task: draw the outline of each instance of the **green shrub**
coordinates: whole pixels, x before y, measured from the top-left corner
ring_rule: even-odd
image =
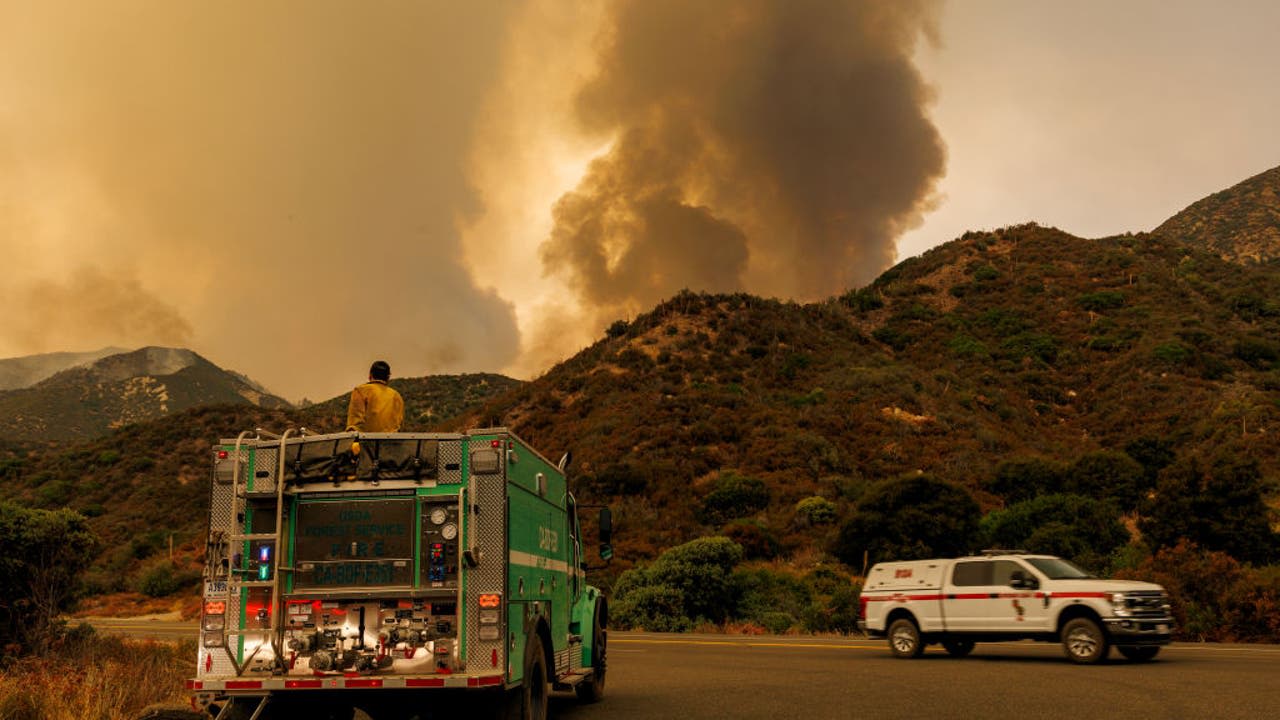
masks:
[[[718,524],[755,513],[768,506],[770,494],[764,482],[758,478],[744,477],[732,472],[725,472],[718,478],[714,488],[702,501],[699,517],[704,523]]]
[[[1066,468],[1060,464],[1043,458],[1017,458],[1003,461],[997,465],[993,476],[982,483],[985,489],[1003,498],[1009,504],[1031,499],[1041,495],[1060,493],[1066,484]]]
[[[832,552],[841,560],[855,569],[862,566],[865,551],[869,564],[887,560],[906,560],[960,554],[970,551],[978,533],[979,507],[969,492],[960,486],[925,475],[914,475],[881,483],[869,490],[851,517],[841,527]]]
[[[1174,366],[1179,366],[1184,365],[1192,358],[1193,354],[1191,349],[1180,343],[1174,342],[1157,345],[1152,352],[1155,359],[1163,363]]]
[[[996,280],[1000,277],[1000,272],[990,265],[982,265],[975,270],[972,275],[973,279],[978,282],[988,282]]]
[[[814,526],[830,524],[836,519],[837,507],[834,503],[821,496],[810,496],[799,501],[795,507],[797,520],[804,526]]]
[[[954,355],[958,357],[984,357],[988,355],[987,348],[983,343],[969,335],[961,333],[951,338],[947,345],[949,351]]]
[[[661,585],[644,585],[633,589],[624,595],[615,595],[615,600],[610,607],[611,618],[619,627],[641,629],[656,632],[686,632],[692,628],[692,623],[684,613],[685,599],[683,592],[669,586]]]
[[[984,517],[981,524],[985,543],[997,547],[1025,549],[1029,552],[1056,555],[1070,559],[1085,567],[1100,571],[1108,567],[1110,554],[1129,541],[1129,534],[1121,522],[1118,509],[1109,503],[1078,495],[1056,494],[1042,496],[1016,503],[1004,510],[996,510]]]
[[[856,312],[863,313],[879,309],[884,306],[884,301],[879,294],[868,288],[849,291],[840,298],[840,302]]]
[[[1125,297],[1123,293],[1115,291],[1102,291],[1083,295],[1076,300],[1079,306],[1086,310],[1095,312],[1122,307],[1125,301]]]
[[[1208,463],[1194,457],[1172,465],[1162,473],[1153,497],[1145,501],[1139,526],[1145,537],[1157,548],[1173,547],[1185,538],[1206,550],[1224,552],[1241,561],[1264,564],[1280,557],[1280,537],[1272,529],[1274,512],[1265,501],[1266,486],[1257,459],[1225,454]]]
[[[58,629],[57,619],[70,605],[80,581],[80,576],[97,550],[98,540],[87,524],[85,517],[68,509],[49,511],[24,508],[7,502],[0,504],[0,545],[5,549],[0,561],[0,598],[4,612],[0,614],[0,645],[17,643],[29,648],[41,648],[51,642]]]
[[[1071,466],[1065,488],[1069,492],[1094,498],[1114,500],[1122,510],[1133,511],[1152,486],[1142,465],[1125,453],[1113,451],[1100,451],[1083,455]]]
[[[1280,347],[1270,341],[1260,338],[1246,337],[1238,339],[1233,348],[1233,355],[1239,359],[1259,369],[1265,369],[1269,367],[1280,359]]]

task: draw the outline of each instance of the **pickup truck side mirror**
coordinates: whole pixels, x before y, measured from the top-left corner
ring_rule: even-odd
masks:
[[[1030,589],[1034,590],[1039,588],[1039,581],[1035,578],[1028,575],[1023,570],[1016,570],[1011,573],[1010,580],[1010,586],[1017,589]]]

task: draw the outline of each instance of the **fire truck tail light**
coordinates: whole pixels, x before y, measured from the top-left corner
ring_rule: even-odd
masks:
[[[495,609],[482,609],[479,613],[479,622],[482,624],[499,624],[499,612]]]
[[[225,617],[222,615],[206,615],[203,622],[203,629],[206,631],[222,631],[225,627]]]
[[[497,609],[500,605],[500,594],[496,593],[486,593],[478,595],[478,603],[479,607],[489,609]]]
[[[225,613],[226,605],[225,601],[207,601],[204,605],[204,613],[207,615],[221,615]]]
[[[500,639],[500,628],[493,625],[488,625],[479,627],[479,639],[486,641],[494,641]]]

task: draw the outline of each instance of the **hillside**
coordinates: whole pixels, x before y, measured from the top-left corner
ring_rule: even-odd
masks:
[[[112,355],[128,352],[122,348],[108,347],[96,351],[84,352],[59,352],[0,359],[0,391],[18,389],[31,386],[61,371]]]
[[[1265,263],[1280,258],[1280,166],[1250,178],[1234,186],[1198,201],[1157,227],[1153,234],[1208,249],[1227,259],[1237,262]]]
[[[287,401],[272,395],[242,376],[222,369],[190,350],[172,348],[146,347],[134,351],[108,355],[90,363],[65,369],[29,387],[0,392],[0,430],[10,441],[61,441],[89,439],[126,425],[160,417],[194,406],[221,403],[242,403],[271,408],[288,407]]]
[[[799,305],[745,296],[682,294],[628,323],[617,322],[604,339],[509,396],[497,398],[470,420],[497,415],[552,457],[572,447],[581,498],[616,502],[621,553],[641,557],[699,535],[728,530],[743,537],[763,536],[788,550],[827,545],[830,529],[805,527],[794,509],[800,499],[819,494],[837,503],[840,517],[848,513],[869,482],[920,471],[973,488],[987,509],[1003,502],[982,488],[1002,460],[1029,456],[1070,463],[1091,452],[1129,450],[1153,474],[1172,458],[1227,451],[1258,459],[1270,478],[1280,470],[1275,434],[1280,433],[1280,312],[1272,312],[1269,299],[1280,297],[1280,275],[1260,267],[1242,269],[1208,253],[1147,234],[1088,241],[1050,228],[1026,225],[989,233],[973,233],[896,266],[867,288],[821,304]],[[771,493],[767,507],[742,523],[705,523],[697,512],[724,472],[762,479]]]

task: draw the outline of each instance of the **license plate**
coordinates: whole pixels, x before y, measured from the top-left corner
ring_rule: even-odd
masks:
[[[227,582],[223,581],[210,581],[205,583],[204,596],[209,597],[224,596],[228,594]]]

